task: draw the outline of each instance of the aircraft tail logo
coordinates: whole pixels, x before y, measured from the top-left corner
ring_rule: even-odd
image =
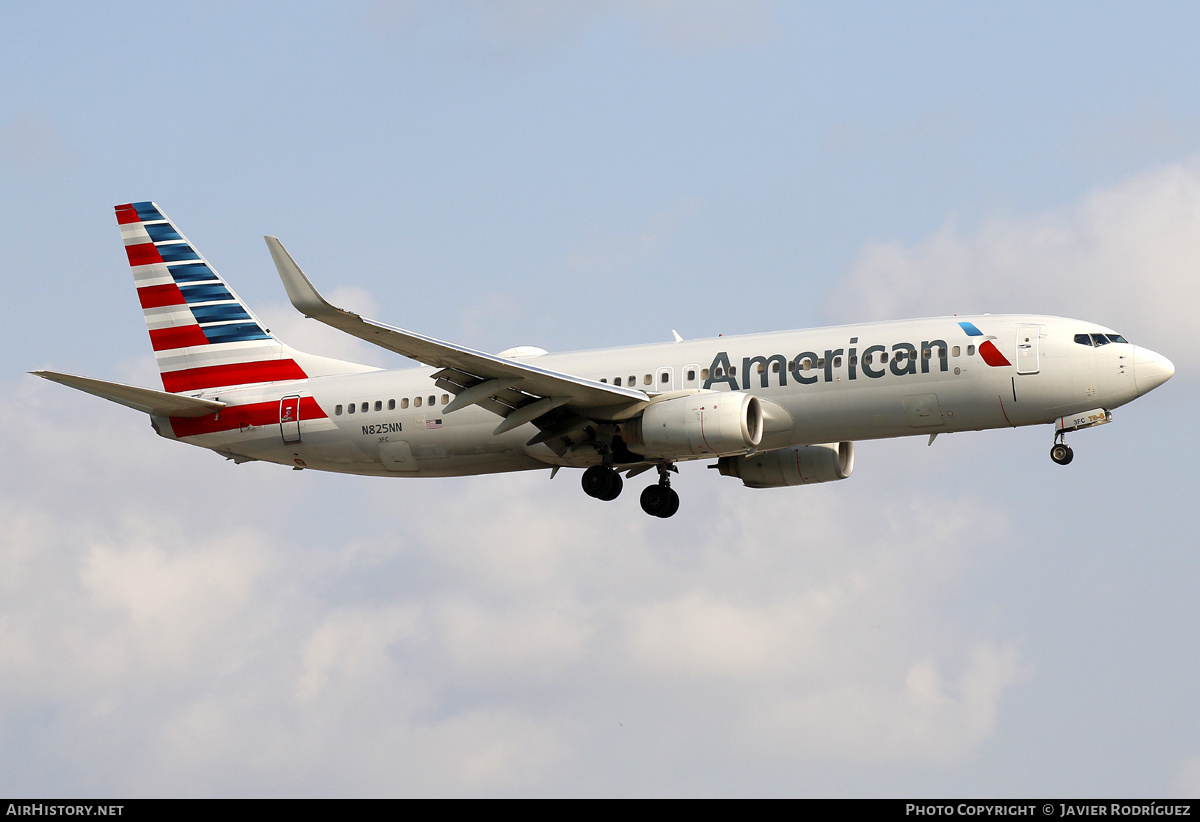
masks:
[[[269,334],[264,326],[207,261],[151,201],[116,205],[115,210],[165,391],[179,393],[244,384],[304,379],[308,376],[295,359],[293,351]]]

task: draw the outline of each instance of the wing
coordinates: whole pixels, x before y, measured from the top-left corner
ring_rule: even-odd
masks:
[[[373,321],[329,304],[318,292],[276,237],[264,237],[293,306],[305,315],[371,343],[441,370],[433,375],[439,387],[457,396],[445,409],[447,414],[474,403],[504,418],[494,432],[498,434],[528,422],[536,422],[543,431],[530,442],[541,442],[579,430],[590,420],[618,420],[637,415],[651,400],[643,391],[596,382],[460,346]]]
[[[212,414],[226,407],[226,403],[212,400],[206,400],[95,379],[48,371],[34,371],[29,373],[57,383],[65,385],[151,415],[191,418]]]

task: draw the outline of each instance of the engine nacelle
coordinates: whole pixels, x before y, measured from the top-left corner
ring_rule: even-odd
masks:
[[[754,488],[773,488],[840,480],[851,476],[854,464],[854,443],[841,442],[777,449],[747,456],[723,457],[717,462],[721,475],[740,478],[746,486]]]
[[[761,442],[763,431],[763,414],[758,398],[746,393],[707,391],[650,404],[639,417],[623,424],[621,436],[628,447],[636,453],[651,457],[720,456],[743,454],[754,449]]]

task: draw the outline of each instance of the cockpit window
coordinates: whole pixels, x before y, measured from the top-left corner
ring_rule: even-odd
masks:
[[[1126,339],[1122,336],[1117,334],[1101,334],[1097,333],[1087,334],[1074,334],[1074,342],[1081,345],[1098,347],[1110,343],[1121,343],[1128,344]]]

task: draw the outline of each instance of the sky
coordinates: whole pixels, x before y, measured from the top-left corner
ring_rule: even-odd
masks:
[[[0,794],[47,797],[234,796],[1197,796],[1200,792],[1200,639],[1194,425],[1199,357],[1189,339],[1200,298],[1200,8],[1191,3],[779,3],[766,0],[509,0],[133,3],[48,3],[7,7],[0,63],[0,329]],[[281,338],[299,349],[396,368],[411,363],[298,317],[288,304],[261,236],[276,234],[332,301],[388,323],[493,352],[523,343],[560,351],[830,324],[958,313],[1035,313],[1087,318],[1171,358],[1178,372],[1168,384],[1114,413],[1114,424],[1073,434],[1074,463],[1051,464],[1049,427],[859,443],[853,477],[813,488],[752,490],[694,464],[680,468],[680,514],[662,521],[641,514],[632,483],[613,504],[586,498],[573,471],[434,480],[361,478],[246,464],[155,437],[143,415],[26,375],[42,367],[157,388],[158,380],[111,206],[153,199]]]

